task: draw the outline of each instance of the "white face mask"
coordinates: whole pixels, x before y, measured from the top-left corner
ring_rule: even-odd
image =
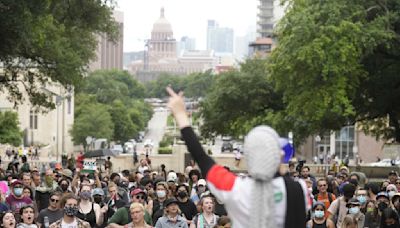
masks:
[[[353,207],[349,209],[349,213],[352,214],[358,214],[360,210],[359,207]]]
[[[166,192],[163,190],[158,190],[157,192],[156,190],[157,197],[162,198],[164,198],[166,196]]]

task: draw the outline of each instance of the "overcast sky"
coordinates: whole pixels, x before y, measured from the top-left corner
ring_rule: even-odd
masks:
[[[153,23],[159,18],[161,6],[165,8],[165,16],[172,26],[174,34],[174,38],[178,40],[183,36],[188,36],[196,39],[196,49],[206,49],[206,34],[207,20],[211,19],[217,21],[221,27],[229,27],[234,29],[234,36],[243,36],[250,29],[255,29],[256,21],[258,0],[118,0],[118,10],[124,12],[124,52],[131,51],[138,51],[143,50],[144,44],[144,39],[150,38]]]

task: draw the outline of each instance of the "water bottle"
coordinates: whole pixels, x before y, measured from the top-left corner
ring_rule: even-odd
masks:
[[[44,219],[44,228],[49,228],[50,224],[49,225],[49,220],[48,216],[45,216]]]

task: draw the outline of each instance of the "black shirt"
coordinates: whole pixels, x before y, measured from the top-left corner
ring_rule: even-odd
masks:
[[[192,220],[193,217],[198,213],[195,205],[189,198],[186,202],[182,202],[178,201],[178,203],[177,203],[180,209],[184,215],[187,220]]]

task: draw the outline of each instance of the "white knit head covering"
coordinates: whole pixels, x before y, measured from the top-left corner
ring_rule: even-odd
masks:
[[[274,129],[268,126],[257,126],[251,130],[245,138],[244,147],[244,151],[246,155],[247,165],[249,173],[255,181],[255,185],[253,189],[251,207],[251,216],[250,221],[252,221],[252,227],[276,227],[273,210],[275,206],[274,199],[274,193],[272,185],[272,180],[279,167],[281,156],[281,150],[279,142],[279,136]]]

